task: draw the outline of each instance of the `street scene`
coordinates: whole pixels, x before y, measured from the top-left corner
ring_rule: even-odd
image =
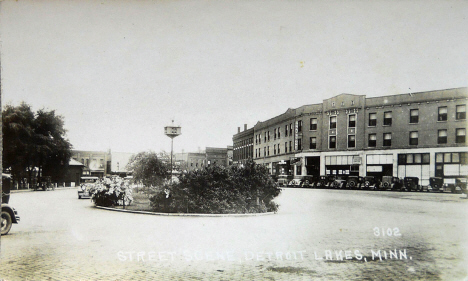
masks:
[[[468,155],[467,122],[468,2],[452,0],[398,1],[283,1],[233,0],[217,1],[103,0],[99,1],[5,0],[0,1],[0,85],[1,129],[0,138],[1,202],[0,281],[25,280],[369,280],[468,280]]]
[[[76,188],[42,192],[24,192],[12,193],[11,202],[21,213],[21,223],[13,226],[10,234],[2,237],[2,249],[0,267],[0,279],[7,280],[393,280],[465,280],[467,273],[467,230],[468,202],[461,194],[408,193],[373,191],[333,190],[285,188],[278,199],[280,211],[272,215],[241,217],[203,217],[159,216],[118,212],[94,208],[90,201],[76,199]]]

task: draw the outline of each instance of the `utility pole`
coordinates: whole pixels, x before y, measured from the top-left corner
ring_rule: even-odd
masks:
[[[181,127],[179,126],[175,126],[174,124],[174,120],[172,120],[172,124],[169,126],[164,127],[165,135],[171,138],[171,165],[170,163],[171,182],[172,184],[173,168],[173,139],[181,134]]]

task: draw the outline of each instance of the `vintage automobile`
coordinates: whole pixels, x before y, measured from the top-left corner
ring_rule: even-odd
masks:
[[[55,190],[55,186],[51,183],[51,177],[49,176],[42,176],[44,177],[39,177],[35,180],[36,182],[34,186],[34,190],[36,191],[39,189],[41,189],[45,191],[48,189],[50,189]]]
[[[313,187],[315,185],[315,181],[313,176],[304,176],[301,180],[301,187]]]
[[[373,176],[368,176],[364,177],[363,189],[375,190],[380,184],[379,180],[377,179]]]
[[[339,175],[337,176],[336,176],[334,180],[330,185],[332,188],[336,188],[341,189],[345,188],[347,184],[347,177],[345,176]]]
[[[99,179],[98,177],[92,176],[83,176],[85,177],[81,177],[81,184],[79,188],[78,189],[78,199],[87,198],[91,198],[90,189],[90,188],[94,186],[94,185]]]
[[[15,209],[9,205],[8,206],[10,196],[10,192],[11,176],[8,174],[2,174],[2,185],[3,183],[2,192],[1,217],[1,235],[5,235],[9,233],[13,223],[17,223],[20,221],[20,217]]]
[[[422,190],[420,186],[419,185],[419,178],[417,177],[405,177],[404,180],[404,187],[406,190],[407,191],[420,191]]]
[[[451,178],[449,179],[445,179],[443,184],[442,191],[443,192],[447,191],[453,193],[467,193],[467,178]]]
[[[429,185],[427,186],[422,186],[422,191],[433,192],[443,192],[443,187],[444,183],[443,178],[439,177],[430,177],[429,180]]]
[[[357,176],[349,176],[347,180],[347,188],[351,189],[355,189],[360,188],[363,182],[363,177]]]
[[[299,179],[292,179],[292,180],[288,182],[287,186],[290,187],[300,187],[301,185],[301,180]]]

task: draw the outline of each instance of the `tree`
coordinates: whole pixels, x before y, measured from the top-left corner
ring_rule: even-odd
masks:
[[[10,169],[15,179],[19,179],[28,178],[28,182],[31,182],[33,172],[36,168],[39,175],[47,176],[51,176],[54,181],[60,178],[67,167],[71,156],[71,151],[72,145],[65,137],[66,132],[64,125],[63,117],[55,114],[55,111],[47,111],[42,109],[35,113],[31,110],[31,106],[23,102],[18,106],[7,105],[3,112],[3,126],[4,146],[3,169]]]
[[[162,160],[164,156],[164,153],[157,154],[157,153],[150,151],[146,152],[141,152],[133,156],[130,160],[127,166],[127,170],[131,172],[135,181],[143,183],[144,186],[150,187],[159,186],[163,184],[165,180],[169,178],[170,174],[170,164]]]

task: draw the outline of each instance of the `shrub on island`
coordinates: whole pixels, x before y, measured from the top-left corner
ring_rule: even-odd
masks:
[[[281,190],[272,179],[265,166],[255,164],[253,161],[249,161],[245,164],[240,166],[232,166],[228,168],[213,165],[200,170],[190,171],[181,175],[178,183],[165,183],[150,199],[152,209],[156,212],[181,213],[198,213],[221,214],[255,213],[274,212],[278,211],[278,205],[272,200],[280,194]]]
[[[107,207],[123,205],[127,206],[130,205],[133,200],[132,194],[132,190],[129,184],[128,180],[125,180],[119,177],[114,177],[112,178],[105,178],[101,179],[94,184],[90,189],[91,198],[95,205],[98,206]]]

